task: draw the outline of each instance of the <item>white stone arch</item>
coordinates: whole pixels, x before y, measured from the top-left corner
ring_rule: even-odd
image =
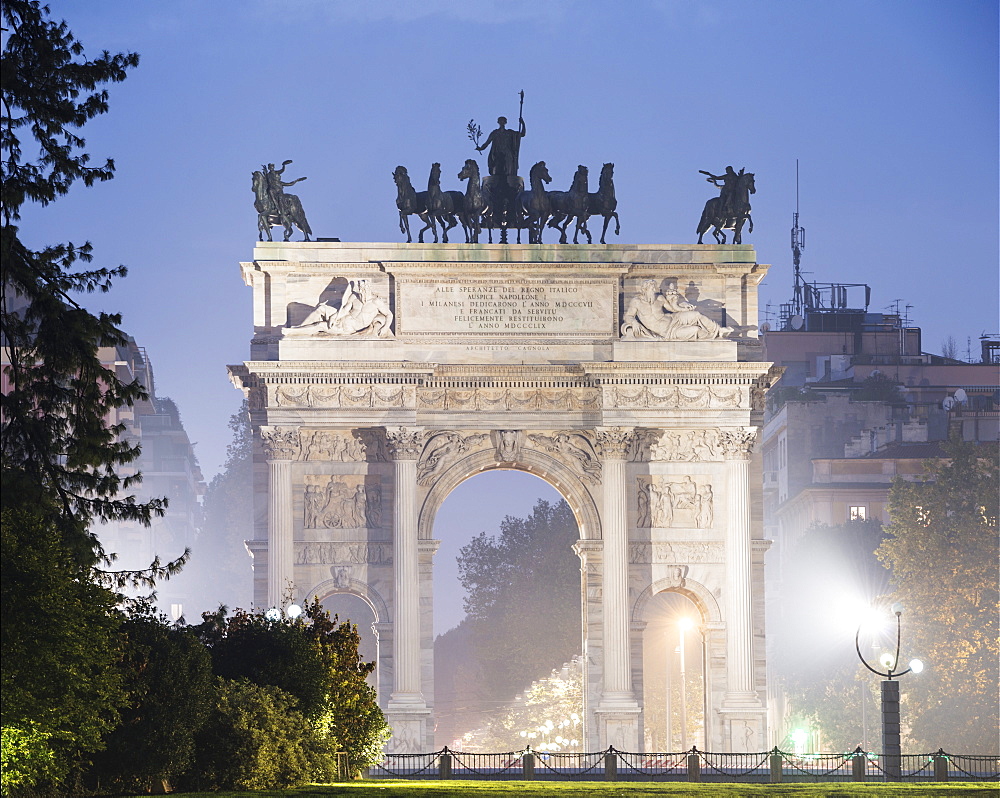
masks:
[[[602,538],[600,518],[594,499],[590,491],[574,470],[562,462],[543,452],[523,447],[516,462],[498,463],[493,449],[476,452],[454,462],[438,475],[420,507],[418,523],[418,537],[423,540],[432,539],[434,519],[443,502],[459,484],[478,474],[493,470],[517,470],[537,476],[555,488],[566,501],[575,517],[581,539],[598,539]]]
[[[356,596],[365,602],[371,609],[375,618],[375,623],[380,624],[391,623],[392,618],[382,597],[376,590],[367,583],[353,578],[345,579],[328,579],[303,592],[300,597],[301,602],[307,602],[314,596],[319,597],[320,601],[333,594],[348,594]]]
[[[705,624],[717,624],[722,622],[722,614],[717,600],[712,592],[700,582],[684,576],[681,580],[674,578],[666,578],[657,580],[645,588],[634,602],[631,615],[632,624],[642,623],[646,621],[646,609],[651,599],[657,594],[663,592],[671,592],[681,594],[693,602],[701,614]]]

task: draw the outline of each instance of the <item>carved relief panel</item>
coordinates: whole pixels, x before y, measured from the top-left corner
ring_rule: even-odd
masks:
[[[655,475],[637,477],[637,505],[638,509],[637,526],[641,528],[686,528],[709,529],[714,526],[714,495],[710,478],[706,476],[668,476]]]
[[[306,475],[303,497],[303,528],[308,529],[351,529],[380,528],[382,524],[382,492],[378,477],[358,475],[331,476],[327,475]]]

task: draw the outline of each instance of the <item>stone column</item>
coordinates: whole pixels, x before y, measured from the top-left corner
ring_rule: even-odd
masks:
[[[388,703],[388,719],[393,729],[389,750],[396,753],[416,753],[425,750],[426,722],[428,712],[421,688],[420,643],[420,610],[419,603],[416,463],[423,446],[422,429],[399,427],[387,429],[386,436],[389,453],[395,465],[395,486],[393,544],[394,587],[393,600],[394,649],[393,690]]]
[[[632,689],[630,654],[630,626],[628,600],[628,521],[625,476],[625,457],[633,436],[632,429],[615,427],[595,429],[598,449],[602,457],[603,505],[602,529],[604,578],[603,583],[604,658],[602,696],[597,710],[602,730],[602,745],[612,745],[621,750],[638,751],[638,720],[639,708]]]
[[[749,463],[756,434],[756,428],[748,427],[734,430],[721,430],[719,439],[725,455],[727,482],[727,517],[725,547],[726,565],[725,611],[726,615],[726,669],[727,683],[722,711],[729,714],[726,733],[729,751],[761,751],[766,744],[763,734],[763,707],[755,685],[753,650],[753,602],[751,572],[751,509],[749,491]]]
[[[268,544],[267,607],[284,608],[287,593],[294,590],[293,502],[291,464],[299,455],[299,439],[298,430],[294,428],[262,427],[260,432],[268,465],[269,478],[268,487]]]

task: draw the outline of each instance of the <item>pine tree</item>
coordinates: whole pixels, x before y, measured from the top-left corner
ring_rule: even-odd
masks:
[[[24,202],[49,203],[68,192],[78,180],[89,186],[113,177],[113,160],[93,167],[76,130],[108,109],[108,94],[101,84],[121,81],[138,62],[136,53],[108,54],[89,61],[64,22],[49,20],[47,8],[29,0],[5,0],[2,9],[6,38],[0,64],[0,149],[2,293],[0,297],[0,332],[9,362],[4,368],[5,383],[0,403],[4,498],[51,515],[56,530],[82,572],[108,561],[96,536],[87,530],[92,519],[146,521],[163,510],[163,500],[140,503],[123,494],[142,477],[119,472],[138,457],[138,446],[121,438],[123,427],[106,421],[113,412],[146,396],[139,382],[125,384],[99,361],[98,348],[126,343],[118,314],[90,313],[72,295],[110,289],[113,278],[126,275],[125,267],[80,269],[92,260],[91,244],[60,243],[35,251],[22,244],[17,223]]]
[[[139,383],[124,383],[99,361],[99,347],[125,344],[118,314],[90,313],[75,296],[109,289],[114,278],[125,275],[125,268],[90,268],[92,245],[61,243],[34,250],[22,243],[17,225],[25,202],[48,205],[80,181],[87,186],[113,177],[113,161],[91,166],[79,128],[108,109],[106,83],[120,82],[139,61],[135,53],[108,54],[89,61],[65,23],[50,20],[48,8],[33,0],[5,0],[0,6],[3,38],[0,72],[0,335],[4,358],[0,411],[0,489],[3,495],[2,664],[3,788],[47,785],[60,794],[73,791],[62,782],[87,753],[101,749],[103,735],[116,724],[124,696],[115,668],[120,595],[114,590],[129,582],[149,584],[176,571],[185,559],[139,572],[110,572],[113,555],[105,552],[89,526],[97,520],[129,520],[147,523],[166,506],[160,498],[142,503],[127,493],[141,478],[122,471],[138,457],[139,448],[122,437],[123,427],[109,422],[115,411],[146,397]]]

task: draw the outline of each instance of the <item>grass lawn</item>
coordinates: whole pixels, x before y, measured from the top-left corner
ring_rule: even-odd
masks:
[[[346,798],[383,798],[387,796],[422,798],[487,798],[491,796],[555,796],[559,798],[581,798],[593,796],[620,796],[624,798],[651,798],[655,796],[698,796],[705,798],[712,796],[816,796],[860,796],[864,798],[879,798],[987,794],[1000,795],[997,783],[881,784],[828,783],[820,784],[705,784],[630,782],[611,783],[602,781],[588,782],[420,780],[365,780],[341,784],[308,786],[283,790],[237,792],[174,793],[175,798],[331,798],[335,796]]]

